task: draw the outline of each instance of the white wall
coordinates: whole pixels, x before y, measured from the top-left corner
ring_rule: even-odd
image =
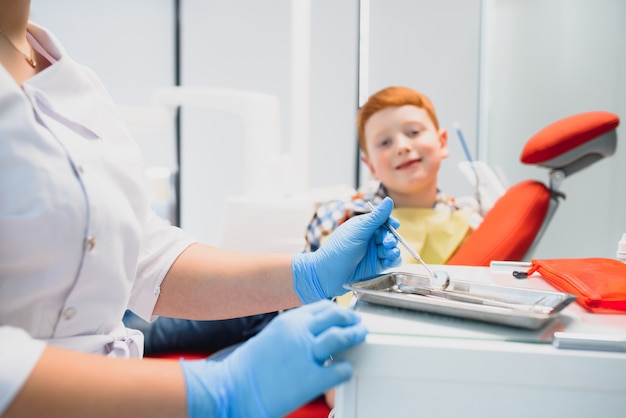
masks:
[[[357,2],[324,0],[309,1],[267,0],[261,2],[252,0],[184,0],[182,9],[183,36],[182,84],[189,86],[218,86],[251,90],[276,95],[280,100],[282,153],[291,155],[275,182],[284,182],[278,189],[292,190],[291,183],[300,189],[344,183],[354,185],[356,145],[354,119],[357,107],[356,88]],[[204,237],[215,237],[219,232],[219,224],[206,222],[206,218],[222,217],[221,200],[242,193],[241,170],[241,136],[237,122],[232,116],[201,111],[186,115],[184,120],[185,138],[183,156],[183,199],[189,199],[189,205],[183,200],[183,226],[188,225]],[[310,19],[294,26],[292,13],[295,6],[310,10]],[[205,185],[202,190],[210,192],[210,199],[198,194],[191,196],[189,190],[199,183]],[[310,69],[304,69],[293,59],[297,54],[310,63]],[[273,163],[269,155],[259,154],[257,158]],[[204,140],[207,136],[215,139],[209,143]],[[204,145],[201,153],[198,145],[201,141]]]
[[[492,0],[493,13],[489,31],[488,104],[488,160],[490,164],[502,167],[512,182],[532,178],[547,181],[547,170],[524,166],[519,159],[524,142],[542,128],[559,119],[576,113],[597,110],[614,112],[623,119],[626,115],[626,26],[626,3],[620,0],[598,0],[593,2],[582,0]],[[616,154],[564,180],[562,189],[566,194],[535,254],[535,258],[615,256],[618,241],[626,230],[626,147],[622,144],[626,138],[625,119],[618,131],[618,144]]]

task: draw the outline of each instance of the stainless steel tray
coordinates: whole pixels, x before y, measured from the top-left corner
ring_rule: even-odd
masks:
[[[394,272],[378,276],[371,279],[343,286],[353,292],[358,300],[378,304],[413,310],[471,319],[527,329],[537,329],[553,318],[565,307],[575,300],[576,296],[562,292],[527,289],[465,281],[451,279],[448,288],[444,291],[431,288],[429,276],[410,273]]]

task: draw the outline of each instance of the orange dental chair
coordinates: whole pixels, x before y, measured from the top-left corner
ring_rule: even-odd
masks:
[[[503,196],[499,198],[478,227],[446,264],[453,265],[489,266],[491,260],[514,261],[528,261],[533,253],[558,207],[560,200],[566,197],[559,189],[563,180],[567,177],[614,153],[616,148],[617,140],[616,128],[619,124],[619,117],[611,112],[595,111],[577,114],[560,120],[544,128],[528,140],[523,149],[520,159],[522,163],[533,164],[549,169],[549,185],[535,180],[525,180],[509,188]]]

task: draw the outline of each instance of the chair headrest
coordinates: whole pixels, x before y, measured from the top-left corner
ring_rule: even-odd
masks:
[[[613,154],[616,147],[616,129],[619,124],[619,117],[612,113],[604,111],[592,111],[578,114],[564,118],[545,127],[528,140],[521,154],[520,159],[524,164],[534,164],[550,168],[563,170],[568,175],[585,167],[600,159]]]

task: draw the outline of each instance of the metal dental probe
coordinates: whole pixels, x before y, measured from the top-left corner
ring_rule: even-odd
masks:
[[[449,276],[447,272],[441,271],[433,272],[420,256],[388,221],[385,221],[385,225],[399,241],[405,248],[428,272],[433,282],[439,285],[440,290],[445,290],[448,286],[450,281]],[[375,208],[372,203],[368,201],[367,204],[370,209],[374,212]]]

